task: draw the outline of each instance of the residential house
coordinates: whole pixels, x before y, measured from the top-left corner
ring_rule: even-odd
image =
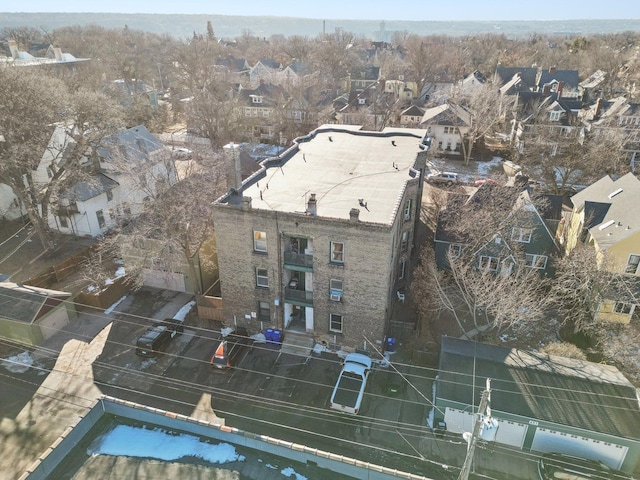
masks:
[[[420,92],[419,99],[423,101],[428,105],[434,106],[441,105],[447,102],[452,95],[454,88],[454,80],[447,74],[444,72],[426,80]]]
[[[399,99],[393,91],[385,92],[384,87],[384,80],[370,85],[362,90],[351,90],[348,95],[348,99],[345,105],[336,110],[336,122],[340,124],[349,125],[359,124],[370,130],[380,130],[387,126],[395,125]]]
[[[428,136],[432,139],[432,143],[435,147],[436,152],[454,156],[461,156],[463,153],[462,142],[472,125],[472,117],[469,111],[459,105],[448,102],[436,107],[428,108],[425,112],[419,126],[427,130]]]
[[[238,176],[234,187],[214,203],[216,223],[215,230],[223,306],[226,318],[234,318],[254,331],[272,328],[283,330],[285,337],[298,334],[335,346],[353,349],[372,344],[380,346],[387,332],[392,310],[407,285],[416,229],[418,224],[427,149],[424,130],[387,128],[380,132],[368,131],[353,125],[325,125],[294,141],[294,145],[277,157],[262,161],[261,170],[244,181]]]
[[[74,69],[79,65],[90,60],[90,58],[77,58],[69,53],[64,53],[60,47],[49,46],[46,51],[44,57],[35,56],[27,52],[19,50],[16,40],[7,40],[7,46],[11,57],[0,57],[0,64],[25,67],[32,66],[65,66]]]
[[[256,88],[262,84],[271,84],[275,85],[279,84],[280,73],[283,69],[283,65],[278,61],[271,59],[261,59],[249,70],[249,82],[252,88]]]
[[[640,164],[640,103],[631,103],[624,97],[620,96],[609,100],[599,99],[589,108],[583,111],[583,120],[589,124],[588,129],[595,135],[618,135],[623,138],[622,147],[632,172],[635,172]]]
[[[225,80],[230,84],[234,84],[238,85],[243,84],[247,81],[251,68],[246,59],[233,56],[234,55],[229,55],[226,57],[216,59],[215,63],[217,71],[224,73]]]
[[[145,203],[176,182],[176,174],[169,150],[141,124],[140,126],[119,130],[106,139],[99,151],[98,165],[94,165],[92,160],[87,160],[87,168],[92,172],[88,179],[77,182],[65,192],[61,193],[49,218],[49,226],[63,233],[84,236],[96,237],[114,227],[124,220],[132,218],[143,212]],[[36,181],[44,186],[48,181],[47,162],[44,158],[35,173]],[[60,141],[60,135],[66,135],[63,128],[58,128],[51,142],[59,146],[47,150],[45,156],[66,143]]]
[[[454,86],[453,92],[453,96],[458,97],[463,97],[472,95],[475,92],[483,85],[487,83],[487,79],[483,73],[476,69],[475,71],[468,75],[467,75]]]
[[[245,135],[253,141],[278,140],[277,136],[279,133],[278,126],[284,117],[285,104],[289,98],[281,86],[268,83],[261,83],[256,89],[243,89],[240,91],[239,104],[242,109],[245,121]]]
[[[631,287],[631,292],[623,292],[621,288],[610,292],[603,292],[605,299],[598,308],[595,320],[628,323],[640,303],[640,287],[637,279],[640,275],[640,217],[635,210],[640,201],[640,180],[631,173],[615,180],[607,175],[590,186],[571,197],[574,206],[570,226],[567,230],[567,251],[569,252],[580,245],[589,245],[595,248],[601,259],[601,266],[611,273],[619,275],[621,279],[627,278],[628,283]]]
[[[532,195],[526,186],[503,186],[490,183],[485,183],[469,196],[465,195],[452,195],[446,207],[439,213],[435,235],[435,252],[437,265],[441,268],[449,268],[449,255],[460,256],[465,249],[474,249],[467,252],[471,261],[475,263],[478,269],[491,271],[502,274],[509,274],[515,266],[539,270],[542,275],[550,276],[554,274],[554,266],[553,257],[560,253],[556,240],[556,233],[562,217],[562,197],[555,195]],[[462,229],[457,228],[456,222],[464,221],[466,211],[481,211],[486,209],[503,218],[491,219],[498,225],[495,231],[486,232],[486,240],[479,244],[477,238],[465,238]]]
[[[590,102],[602,98],[602,87],[607,77],[607,73],[601,70],[597,70],[587,78],[579,82],[578,88],[579,90],[579,97],[585,102]]]
[[[367,65],[363,67],[354,69],[350,71],[343,89],[347,92],[354,91],[360,91],[377,83],[380,79],[380,67],[372,65]]]
[[[414,128],[418,126],[422,120],[422,119],[426,110],[422,108],[415,105],[411,105],[400,113],[400,126]]]
[[[67,301],[71,299],[71,293],[18,284],[5,280],[0,282],[0,336],[29,345],[38,345],[52,336],[69,323],[70,319],[75,318],[75,310],[72,302]]]
[[[585,361],[508,348],[449,337],[442,337],[438,376],[435,383],[434,425],[460,436],[472,431],[483,392],[490,378],[490,417],[498,423],[493,442],[538,456],[548,452],[557,452],[600,461],[612,468],[631,473],[638,468],[640,456],[640,412],[636,389],[616,367]]]

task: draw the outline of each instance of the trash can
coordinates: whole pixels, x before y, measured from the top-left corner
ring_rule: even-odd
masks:
[[[274,344],[280,344],[282,341],[282,332],[283,331],[275,329],[277,330],[273,330],[273,334],[272,339]]]
[[[274,331],[272,328],[267,328],[265,331],[265,336],[266,342],[267,344],[271,344],[273,343],[273,339]]]
[[[392,352],[394,352],[395,342],[396,344],[396,339],[392,337],[388,337],[390,338],[387,338],[387,351]]]

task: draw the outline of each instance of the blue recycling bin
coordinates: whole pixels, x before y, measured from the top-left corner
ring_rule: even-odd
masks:
[[[273,334],[272,339],[274,344],[280,344],[282,341],[282,331],[280,330],[275,329],[274,331],[273,329]]]
[[[274,330],[271,328],[267,328],[264,333],[267,345],[268,344],[272,344],[273,342]]]
[[[395,342],[396,344],[396,339],[392,337],[388,337],[390,338],[387,338],[387,351],[392,352],[394,352]]]

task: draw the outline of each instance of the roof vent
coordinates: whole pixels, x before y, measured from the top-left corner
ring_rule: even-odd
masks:
[[[623,192],[623,189],[621,188],[619,188],[608,195],[608,198],[611,199],[617,195]]]
[[[601,231],[607,228],[615,223],[615,220],[610,220],[603,224],[598,227],[599,230]]]

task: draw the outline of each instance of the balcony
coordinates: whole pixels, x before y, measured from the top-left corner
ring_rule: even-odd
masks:
[[[311,255],[297,253],[293,251],[284,251],[284,264],[285,268],[298,271],[311,272],[313,269],[313,256]]]
[[[286,303],[290,303],[295,305],[304,306],[313,306],[313,292],[309,291],[299,290],[292,288],[285,288],[284,297]]]

